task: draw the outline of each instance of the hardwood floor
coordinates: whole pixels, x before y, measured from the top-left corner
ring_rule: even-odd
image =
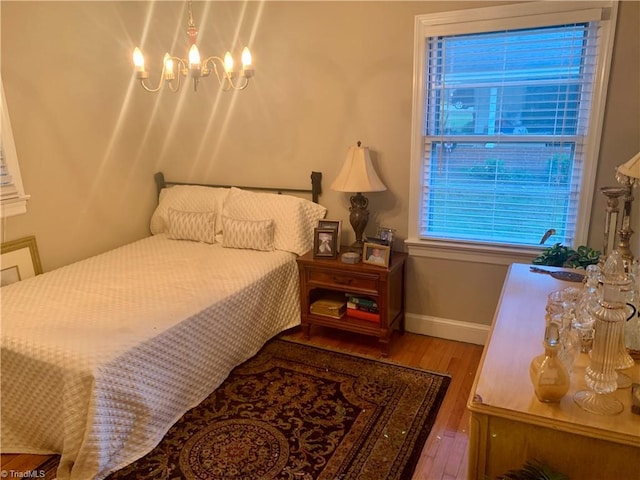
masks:
[[[468,432],[469,415],[466,408],[466,403],[481,356],[482,347],[474,345],[409,333],[402,335],[394,333],[391,344],[388,360],[403,364],[450,375],[452,379],[435,423],[423,450],[412,480],[439,480],[466,479]],[[366,355],[379,356],[378,339],[319,327],[313,327],[310,343]],[[3,454],[0,460],[0,469],[9,472],[28,472],[34,470],[49,457],[40,455],[19,455]],[[286,335],[306,342],[298,330]]]

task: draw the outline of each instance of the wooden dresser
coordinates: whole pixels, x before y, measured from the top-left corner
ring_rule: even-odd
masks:
[[[538,460],[576,480],[640,479],[640,415],[631,414],[631,388],[619,389],[613,394],[624,403],[624,412],[615,416],[602,416],[585,412],[573,402],[573,393],[585,389],[584,372],[589,360],[588,354],[580,354],[571,375],[571,389],[559,404],[547,404],[537,401],[529,376],[529,366],[532,358],[543,352],[542,341],[544,333],[546,296],[550,291],[580,284],[561,281],[544,274],[529,272],[530,265],[514,264],[509,269],[490,333],[468,402],[471,415],[469,449],[468,479],[487,480],[520,467],[527,460]],[[640,366],[637,361],[633,368],[625,371],[636,383],[640,382]]]

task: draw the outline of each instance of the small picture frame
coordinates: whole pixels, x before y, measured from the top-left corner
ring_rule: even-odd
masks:
[[[314,258],[337,258],[338,231],[334,228],[322,228],[316,227],[314,230],[314,251],[313,249]]]
[[[390,244],[388,245],[392,245],[395,231],[395,229],[387,228],[388,227],[379,226],[377,230],[377,237],[383,240],[385,240]]]
[[[337,247],[338,254],[340,250],[341,230],[342,220],[335,220],[323,219],[318,221],[318,228],[334,228],[337,232],[337,241],[336,239]]]
[[[0,286],[8,285],[42,273],[42,269],[38,252],[36,240],[34,236],[30,236],[16,240],[2,243],[0,247],[1,264],[0,275]]]
[[[390,246],[376,243],[365,242],[363,248],[363,255],[362,262],[368,264],[380,266],[388,268],[389,264],[391,248]]]

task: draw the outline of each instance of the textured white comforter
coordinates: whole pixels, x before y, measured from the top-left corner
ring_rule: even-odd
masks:
[[[261,252],[169,239],[164,235],[158,235],[1,289],[1,342],[1,447],[3,453],[61,453],[59,479],[100,479],[149,452],[182,414],[199,403],[224,380],[232,368],[255,354],[266,341],[280,331],[299,324],[298,274],[294,255],[283,251]]]

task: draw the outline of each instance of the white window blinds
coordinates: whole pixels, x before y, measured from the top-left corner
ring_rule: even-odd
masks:
[[[418,205],[418,238],[430,240],[447,240],[516,246],[537,246],[543,234],[551,228],[556,232],[549,242],[574,243],[580,220],[580,211],[585,185],[585,165],[595,162],[597,152],[587,155],[593,146],[590,136],[600,134],[593,130],[593,96],[597,73],[602,60],[600,12],[588,13],[596,18],[578,22],[553,25],[546,15],[542,26],[536,26],[535,17],[524,22],[519,15],[516,25],[533,24],[526,28],[500,29],[480,29],[474,23],[473,33],[465,33],[461,26],[431,29],[440,33],[450,28],[455,34],[428,35],[430,28],[425,28],[423,59],[421,151]],[[509,26],[509,20],[502,19],[500,25]],[[572,15],[562,14],[563,21]]]
[[[10,173],[7,165],[5,159],[4,149],[4,145],[0,142],[0,199],[4,201],[5,200],[17,198],[19,197],[18,190],[13,182],[13,178]]]
[[[25,194],[22,182],[9,116],[3,87],[1,88],[2,102],[2,110],[1,114],[2,122],[0,125],[0,212],[2,217],[21,214],[26,212],[26,203],[29,197]]]

